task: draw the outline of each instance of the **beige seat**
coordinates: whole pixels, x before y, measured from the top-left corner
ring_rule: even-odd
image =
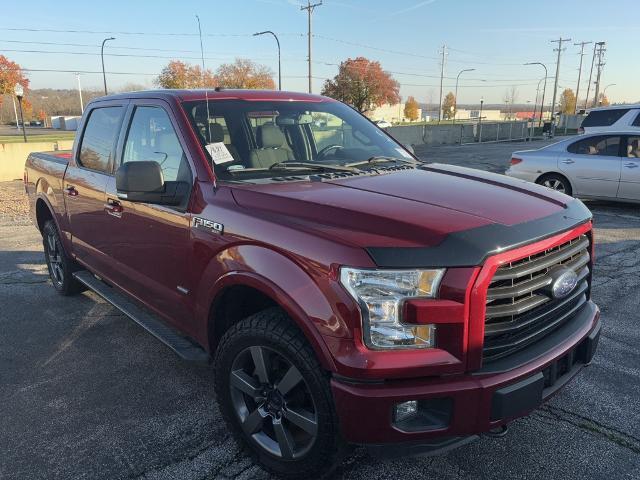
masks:
[[[276,163],[286,161],[295,160],[290,150],[282,148],[286,141],[283,133],[278,126],[271,124],[266,124],[257,128],[257,141],[260,148],[251,150],[250,155],[250,167],[255,168],[267,168]]]

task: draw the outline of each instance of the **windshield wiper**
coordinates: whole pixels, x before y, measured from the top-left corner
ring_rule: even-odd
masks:
[[[386,156],[373,156],[366,160],[351,163],[344,165],[347,167],[354,168],[362,165],[383,163],[392,162],[399,162],[408,164],[416,166],[421,162],[411,159],[406,159],[394,157]]]
[[[306,170],[325,171],[329,170],[333,171],[354,172],[358,172],[358,170],[347,165],[343,166],[309,163],[311,162],[292,162],[286,161],[284,162],[277,162],[268,167],[262,167],[238,169],[227,169],[227,172],[231,173],[246,172],[259,172],[285,170]]]

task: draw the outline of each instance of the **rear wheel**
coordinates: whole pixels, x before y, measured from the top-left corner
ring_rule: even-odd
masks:
[[[540,177],[536,182],[537,183],[551,189],[570,196],[572,195],[572,189],[570,184],[568,180],[564,176],[557,174],[547,174]]]
[[[315,358],[315,354],[300,331],[280,309],[270,309],[251,316],[231,327],[223,337],[217,350],[215,362],[215,384],[218,401],[223,416],[236,437],[260,464],[268,470],[281,476],[292,478],[313,477],[328,473],[337,465],[344,450],[338,431],[338,422],[328,379]]]
[[[51,281],[57,292],[63,295],[72,295],[82,291],[86,288],[73,277],[73,273],[81,268],[70,258],[69,258],[64,250],[57,228],[53,220],[49,220],[45,224],[42,230],[44,253]]]

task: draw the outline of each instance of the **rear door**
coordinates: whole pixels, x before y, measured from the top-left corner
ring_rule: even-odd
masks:
[[[190,256],[190,216],[187,210],[189,195],[185,197],[182,205],[174,207],[134,202],[118,198],[114,178],[107,183],[106,203],[115,207],[106,215],[110,240],[107,251],[117,273],[114,281],[121,287],[170,321],[184,328],[183,321],[188,321],[192,316],[189,299],[192,287],[188,282],[188,264]],[[132,102],[118,151],[118,166],[127,162],[153,160],[161,164],[165,183],[178,181],[187,183],[190,191],[194,180],[183,138],[173,119],[169,105],[163,101],[140,100]]]
[[[621,165],[622,160],[620,153],[623,146],[621,135],[598,135],[596,136],[583,137],[568,145],[566,151],[560,153],[558,160],[559,169],[571,180],[575,195],[616,198],[620,179]]]
[[[97,105],[88,112],[81,132],[79,142],[65,175],[63,185],[66,210],[71,231],[73,251],[82,262],[97,273],[108,274],[109,262],[105,252],[109,241],[108,237],[105,210],[106,197],[105,190],[107,183],[112,176],[117,141],[127,103],[105,102]]]
[[[620,185],[618,193],[618,198],[623,199],[640,200],[640,135],[636,136],[630,136],[626,137],[625,147],[623,151],[626,155],[622,160],[622,164]]]

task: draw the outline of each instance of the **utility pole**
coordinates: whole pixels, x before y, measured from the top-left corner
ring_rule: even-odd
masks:
[[[81,113],[82,115],[84,111],[84,107],[82,93],[80,77],[80,73],[76,73],[77,80],[78,86],[78,90],[80,103],[81,109]]]
[[[593,70],[595,61],[596,53],[596,51],[598,43],[597,42],[594,46],[594,50],[593,52],[591,68],[587,88],[587,92],[586,94],[584,107],[586,111],[588,105],[588,101],[590,90],[592,79]]]
[[[578,106],[578,101],[580,88],[581,78],[582,66],[583,62],[584,50],[585,45],[591,44],[593,42],[581,42],[577,43],[574,43],[575,46],[579,45],[581,46],[580,57],[579,72],[577,85],[576,92],[576,101],[575,105],[574,114],[578,113],[577,112]]]
[[[444,73],[446,54],[446,45],[443,45],[442,48],[441,72],[440,83],[439,106],[438,119],[439,124],[443,116],[443,83]]]
[[[551,43],[558,43],[558,48],[553,50],[558,52],[556,69],[553,95],[551,117],[551,137],[553,137],[555,132],[555,112],[557,93],[559,77],[560,65],[561,52],[563,51],[562,44],[565,42],[571,41],[571,39],[564,39],[561,37],[557,40],[551,41]]]
[[[312,15],[315,8],[322,5],[322,0],[315,4],[311,4],[310,0],[307,0],[307,6],[301,6],[300,9],[302,10],[306,10],[308,15],[308,92],[312,94]]]
[[[605,42],[597,42],[598,50],[597,54],[598,58],[598,62],[596,66],[597,68],[597,75],[595,85],[595,89],[594,106],[598,107],[599,101],[598,101],[600,86],[602,68],[605,64],[603,60],[605,49]]]

